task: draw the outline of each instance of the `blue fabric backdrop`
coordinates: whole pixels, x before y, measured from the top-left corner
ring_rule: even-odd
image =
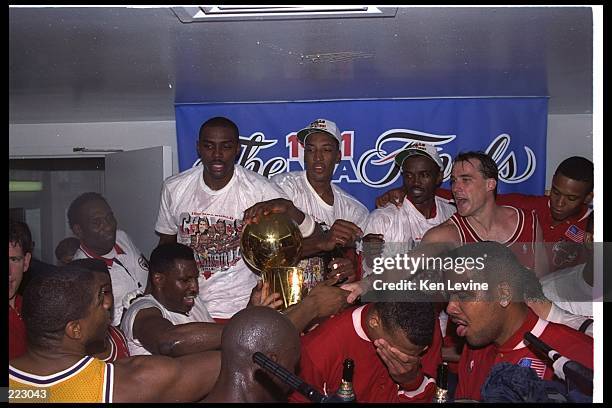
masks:
[[[426,141],[436,145],[445,165],[443,187],[449,188],[448,180],[453,157],[460,151],[482,150],[492,155],[500,170],[499,193],[520,192],[528,194],[543,194],[545,186],[546,155],[547,98],[464,98],[452,99],[337,101],[268,103],[196,104],[176,104],[176,118],[179,170],[183,171],[198,163],[196,144],[200,125],[213,116],[226,116],[238,125],[243,147],[238,163],[267,177],[281,172],[303,169],[303,150],[296,137],[296,132],[316,118],[325,118],[336,122],[343,135],[342,151],[343,157],[334,174],[334,182],[363,202],[370,209],[374,209],[374,198],[385,190],[402,184],[399,169],[393,165],[393,156],[406,145],[414,141]]]

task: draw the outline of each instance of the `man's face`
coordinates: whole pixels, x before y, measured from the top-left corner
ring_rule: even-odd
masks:
[[[310,134],[306,137],[304,147],[304,163],[308,178],[312,181],[323,182],[331,182],[335,166],[341,159],[338,142],[328,134],[320,132]]]
[[[199,154],[203,165],[204,179],[207,184],[215,184],[210,187],[222,187],[229,182],[233,174],[234,168],[234,163],[240,151],[240,145],[238,136],[229,128],[221,127],[208,127],[203,129],[198,141],[197,148]]]
[[[402,173],[404,189],[409,200],[416,205],[434,199],[435,190],[441,181],[441,173],[439,167],[430,159],[422,155],[413,155],[404,160],[402,167]]]
[[[80,218],[79,223],[74,225],[73,230],[76,236],[90,249],[98,255],[104,255],[111,251],[114,245],[116,240],[117,222],[111,209],[106,202],[99,200],[94,200],[85,204],[81,209]]]
[[[31,257],[31,253],[24,254],[21,245],[17,244],[13,242],[9,242],[9,301],[15,298],[18,289],[23,277],[23,273],[29,268]]]
[[[175,260],[174,267],[161,276],[161,290],[163,298],[162,301],[165,307],[172,311],[185,314],[191,310],[197,297],[199,292],[198,279],[199,274],[194,260],[180,260]]]
[[[457,326],[457,334],[465,339],[472,346],[483,346],[494,342],[501,336],[503,319],[499,303],[489,296],[490,293],[483,291],[460,290],[449,292],[450,298],[446,310],[449,316]],[[469,282],[468,273],[458,274],[450,272],[446,275],[453,286],[455,282]]]
[[[88,344],[104,340],[106,333],[111,322],[111,315],[113,308],[113,297],[110,276],[108,273],[94,272],[95,279],[94,290],[94,299],[90,307],[88,315],[84,318],[82,318],[80,323]]]
[[[456,204],[458,214],[465,217],[472,215],[484,205],[488,194],[491,194],[495,187],[495,179],[485,179],[479,170],[480,166],[480,162],[476,159],[471,159],[466,161],[456,162],[453,165],[451,175],[451,188]]]
[[[590,191],[590,185],[585,182],[572,179],[558,173],[553,176],[550,194],[550,210],[552,217],[555,221],[562,221],[570,217],[579,213],[583,204],[587,204],[591,202],[594,194]]]

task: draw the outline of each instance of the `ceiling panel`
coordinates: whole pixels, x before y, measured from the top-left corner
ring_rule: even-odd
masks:
[[[157,120],[174,120],[174,103],[313,100],[332,99],[490,96],[550,96],[549,112],[554,113],[590,113],[592,108],[592,15],[589,7],[500,7],[496,8],[398,7],[393,17],[217,21],[184,23],[168,8],[81,7],[9,8],[9,123]]]

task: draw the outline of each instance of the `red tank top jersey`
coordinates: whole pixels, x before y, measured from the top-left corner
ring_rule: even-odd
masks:
[[[102,361],[106,362],[111,363],[119,359],[130,357],[127,342],[127,340],[121,330],[111,325],[107,332],[107,337],[109,340],[111,347],[111,351],[109,356]]]
[[[533,270],[535,266],[535,251],[536,227],[538,220],[535,211],[528,211],[526,215],[525,210],[510,206],[505,206],[516,211],[518,216],[518,221],[510,238],[500,243],[511,249],[521,264],[529,269]],[[456,213],[449,219],[456,227],[460,236],[461,244],[480,242],[484,241],[478,234],[466,218]]]

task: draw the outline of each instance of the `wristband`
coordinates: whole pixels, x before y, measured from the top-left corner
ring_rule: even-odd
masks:
[[[302,235],[305,238],[309,237],[314,231],[315,227],[316,224],[314,220],[309,214],[305,213],[304,214],[304,219],[300,225],[299,223],[299,228]]]

